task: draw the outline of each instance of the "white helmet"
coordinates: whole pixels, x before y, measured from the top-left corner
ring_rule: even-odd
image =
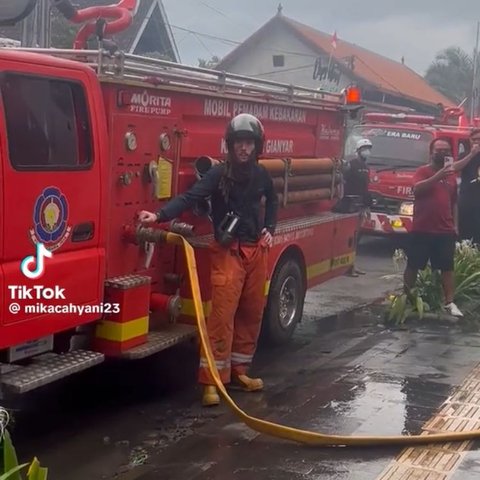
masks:
[[[358,152],[361,148],[366,147],[372,148],[373,146],[372,142],[370,140],[366,138],[361,138],[363,139],[358,140],[356,146],[356,151]]]

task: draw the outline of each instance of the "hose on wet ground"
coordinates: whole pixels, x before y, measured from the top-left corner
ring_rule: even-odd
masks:
[[[207,360],[209,369],[218,390],[226,403],[237,417],[252,429],[260,433],[282,439],[315,446],[331,447],[340,446],[344,447],[349,446],[365,447],[398,445],[402,446],[472,440],[480,437],[480,430],[460,432],[437,433],[433,434],[386,436],[347,436],[323,434],[319,432],[307,431],[278,424],[251,416],[240,409],[229,395],[220,378],[209,342],[203,307],[194,251],[192,246],[180,235],[168,232],[166,236],[166,242],[183,247],[185,256],[199,334],[204,354]]]

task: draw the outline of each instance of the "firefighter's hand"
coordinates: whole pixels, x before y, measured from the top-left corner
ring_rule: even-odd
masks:
[[[271,233],[265,228],[262,231],[262,238],[266,245],[270,248],[272,247],[273,243],[273,237]]]
[[[157,215],[154,213],[147,211],[143,210],[138,213],[138,220],[143,223],[153,223],[157,221]]]

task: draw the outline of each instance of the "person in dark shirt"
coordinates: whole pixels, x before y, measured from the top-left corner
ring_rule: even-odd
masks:
[[[257,391],[263,389],[263,381],[258,378],[250,378],[247,373],[256,349],[264,308],[268,250],[272,245],[277,221],[278,199],[269,173],[258,161],[258,156],[262,154],[265,136],[263,126],[257,118],[248,114],[240,114],[232,119],[227,128],[225,137],[228,153],[225,163],[215,166],[188,191],[174,198],[156,213],[141,211],[138,220],[148,223],[156,222],[161,223],[175,218],[202,199],[211,198],[214,241],[211,247],[211,262],[212,310],[208,320],[209,339],[222,382],[226,384],[232,381],[246,391]],[[199,382],[204,385],[203,406],[219,405],[220,400],[217,390],[208,370],[207,360],[202,356],[200,360]],[[264,219],[260,218],[261,197],[266,198]]]
[[[472,240],[474,244],[480,245],[480,129],[476,129],[471,132],[470,138],[472,146],[468,155],[455,163],[455,170],[462,170],[458,204],[459,234],[460,238],[464,240]]]
[[[356,157],[351,160],[346,166],[343,172],[344,182],[344,197],[351,196],[358,196],[361,204],[359,218],[359,229],[365,218],[369,216],[369,209],[371,205],[371,199],[369,191],[369,178],[370,172],[367,161],[371,154],[373,146],[372,142],[366,138],[361,138],[356,145]],[[357,269],[354,262],[347,275],[354,277],[365,274],[365,272]]]
[[[371,141],[365,138],[358,141],[356,147],[356,157],[351,160],[344,170],[344,196],[359,196],[363,208],[370,208],[369,180],[370,170],[367,163],[372,151],[373,146]]]
[[[430,148],[431,159],[430,164],[418,168],[413,178],[414,206],[413,222],[409,247],[407,253],[408,260],[404,275],[405,290],[408,294],[416,283],[418,271],[425,269],[429,260],[433,270],[441,270],[445,309],[451,316],[462,317],[463,315],[454,302],[455,287],[454,282],[454,260],[457,231],[456,218],[457,184],[454,165],[445,163],[445,157],[451,157],[452,153],[450,142],[445,139],[438,138],[432,141]]]

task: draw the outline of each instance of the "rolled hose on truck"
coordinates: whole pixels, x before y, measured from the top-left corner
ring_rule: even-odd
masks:
[[[204,313],[194,252],[192,247],[183,236],[175,233],[166,232],[165,242],[183,247],[185,255],[199,334],[204,354],[207,359],[209,370],[221,395],[234,414],[250,428],[260,433],[278,438],[314,446],[331,447],[339,446],[364,447],[397,445],[403,446],[471,440],[480,438],[480,430],[473,431],[423,435],[401,436],[352,436],[330,435],[285,426],[250,416],[238,407],[229,395],[220,378],[212,353],[208,336]]]

